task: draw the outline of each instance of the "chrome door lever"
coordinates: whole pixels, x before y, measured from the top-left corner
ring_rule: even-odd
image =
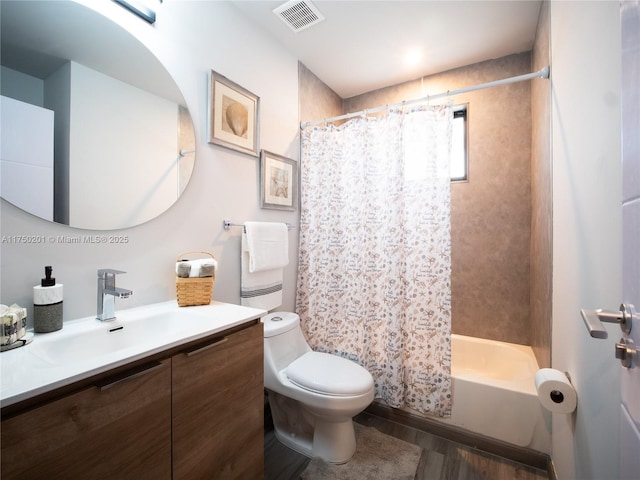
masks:
[[[632,320],[633,316],[637,314],[633,305],[629,305],[621,304],[619,312],[606,311],[601,309],[591,310],[581,309],[581,315],[591,337],[595,338],[606,339],[608,334],[601,322],[618,323],[622,331],[627,334],[631,332]]]

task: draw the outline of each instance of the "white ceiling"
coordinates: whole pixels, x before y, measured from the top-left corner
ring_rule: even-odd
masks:
[[[326,19],[296,34],[271,11],[286,0],[230,0],[243,14],[269,33],[341,97],[345,98],[435,73],[532,49],[541,0],[359,0],[311,0]],[[118,28],[105,22],[98,29],[93,22],[98,15],[72,3],[49,1],[0,1],[2,63],[38,77],[38,72],[26,70],[35,66],[41,69],[58,58],[72,58],[99,71],[103,71],[97,61],[107,59],[112,67],[126,66],[121,55],[86,53],[84,47],[88,45],[113,45],[122,41]],[[404,56],[408,50],[417,48],[423,52],[423,59],[417,66],[409,67],[404,64]],[[49,56],[38,56],[30,66],[25,64],[29,57],[24,49],[45,51]],[[138,61],[121,69],[138,75],[143,65]],[[83,39],[64,34],[72,29],[84,33]],[[160,87],[160,75],[153,75],[155,87]],[[143,68],[150,71],[157,66],[150,61]],[[116,52],[126,51],[133,47],[124,47]]]
[[[387,86],[483,61],[531,50],[535,36],[541,0],[464,1],[460,0],[374,0],[362,1],[312,0],[326,20],[297,33],[292,30],[271,11],[286,1],[273,1],[233,0],[242,13],[274,37],[309,69],[340,96],[346,98]],[[409,68],[403,59],[410,49],[420,49],[423,58],[418,65]]]

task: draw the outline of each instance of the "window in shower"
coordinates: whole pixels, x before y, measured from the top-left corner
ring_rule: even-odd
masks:
[[[452,150],[450,173],[452,182],[459,182],[468,181],[468,163],[467,146],[468,142],[467,127],[467,104],[454,106]]]

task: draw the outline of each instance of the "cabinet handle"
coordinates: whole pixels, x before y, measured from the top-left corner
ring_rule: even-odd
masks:
[[[205,346],[186,352],[183,353],[188,356],[192,356],[203,352],[210,349],[218,346],[228,341],[230,339],[227,337],[225,337],[220,340],[214,342]]]
[[[96,385],[102,392],[121,383],[138,378],[154,371],[162,367],[164,365],[158,361],[152,364],[141,367],[137,369],[130,370],[121,375],[115,377],[111,377],[103,381],[96,383]]]

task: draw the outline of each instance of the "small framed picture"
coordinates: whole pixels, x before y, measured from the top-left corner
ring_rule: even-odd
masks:
[[[296,206],[297,180],[297,161],[263,150],[260,155],[261,161],[261,207],[264,208],[284,210],[295,210]]]
[[[212,70],[210,75],[209,94],[209,143],[219,145],[258,157],[259,147],[259,97]]]

